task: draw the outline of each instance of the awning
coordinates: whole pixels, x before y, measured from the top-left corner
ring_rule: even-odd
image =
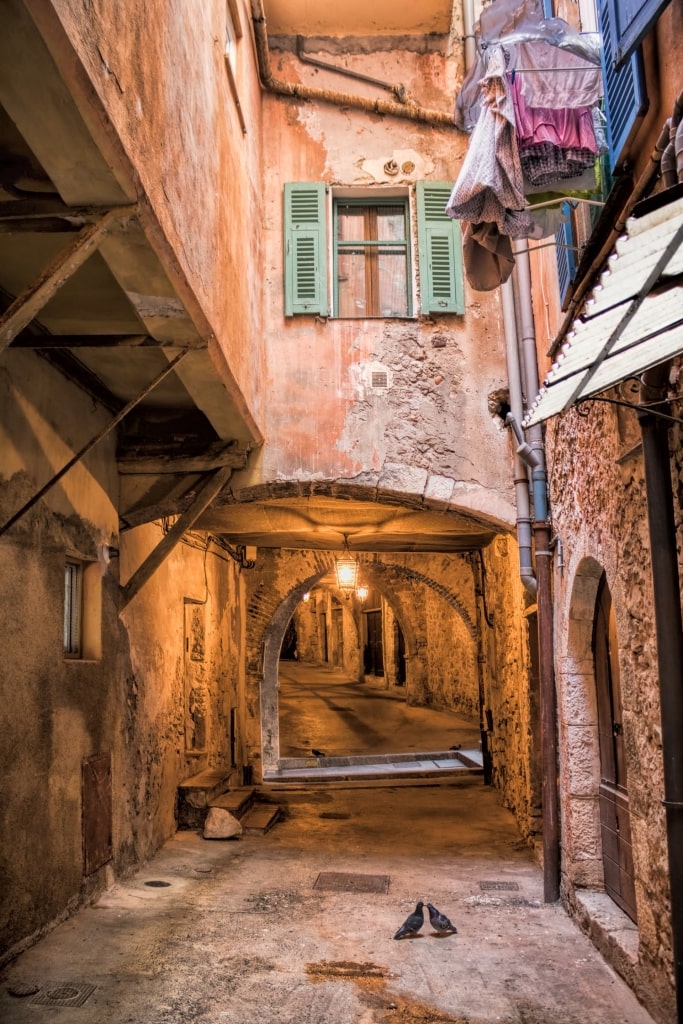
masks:
[[[523,421],[524,428],[559,414],[577,402],[600,393],[624,380],[683,352],[683,198],[678,198],[641,215],[631,217],[597,284],[571,328],[549,373]],[[675,194],[680,197],[680,186]]]

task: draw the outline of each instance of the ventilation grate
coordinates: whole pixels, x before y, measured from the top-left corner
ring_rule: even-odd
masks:
[[[372,875],[335,872],[323,872],[318,875],[313,887],[318,890],[337,892],[377,893],[387,893],[389,889],[390,877],[385,875]]]
[[[388,375],[386,371],[373,371],[371,375],[371,386],[374,388],[386,389],[388,386]]]
[[[95,990],[95,985],[76,982],[54,983],[42,987],[37,994],[30,999],[30,1004],[60,1007],[81,1007]]]
[[[480,881],[479,886],[482,891],[519,891],[519,887],[518,883],[511,881]]]

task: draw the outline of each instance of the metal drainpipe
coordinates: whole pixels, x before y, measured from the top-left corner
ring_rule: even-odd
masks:
[[[276,94],[304,100],[311,100],[364,110],[372,113],[389,115],[456,131],[452,114],[427,109],[408,101],[402,103],[386,100],[368,98],[333,90],[321,89],[277,79],[273,76],[270,59],[265,15],[262,0],[251,0],[251,4],[260,79],[264,87]]]
[[[661,714],[664,779],[664,800],[667,828],[674,972],[679,1024],[683,1023],[683,758],[681,754],[681,738],[683,734],[683,630],[680,587],[677,559],[677,544],[667,422],[643,409],[638,414],[642,437],[651,555]],[[669,363],[644,373],[640,396],[641,404],[666,400]]]
[[[544,902],[556,902],[560,893],[559,810],[557,756],[557,714],[554,671],[553,611],[551,587],[551,534],[548,510],[546,468],[542,429],[540,424],[529,429],[527,437],[539,464],[531,470],[534,500],[534,532],[536,565],[541,727]],[[521,243],[514,241],[515,263],[513,290],[520,323],[524,384],[527,396],[534,396],[539,389],[535,330],[531,297],[531,279],[529,255]]]
[[[514,480],[516,504],[516,520],[519,561],[519,573],[523,584],[532,597],[537,598],[537,582],[533,566],[531,536],[531,520],[528,471],[520,453],[519,444],[514,457]],[[512,281],[508,280],[503,284],[501,292],[509,390],[509,400],[511,412],[515,424],[521,423],[523,412],[523,402],[520,372],[519,352]],[[506,419],[506,424],[513,427],[513,423]]]

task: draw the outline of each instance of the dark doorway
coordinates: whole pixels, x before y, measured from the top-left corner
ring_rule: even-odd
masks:
[[[364,671],[366,675],[383,676],[384,672],[382,633],[382,612],[380,608],[366,613],[367,640],[364,652]]]
[[[297,641],[297,632],[293,617],[289,622],[283,639],[280,657],[284,660],[292,660],[296,659]]]
[[[341,608],[333,608],[332,613],[333,645],[333,663],[334,667],[343,667],[344,663],[344,647],[343,624],[343,612]]]
[[[396,686],[405,686],[406,682],[405,645],[405,640],[403,632],[397,619],[394,624],[395,630],[396,671]]]
[[[603,574],[598,591],[594,624],[593,644],[598,710],[598,720],[601,772],[599,795],[604,876],[606,892],[633,921],[637,920],[636,908],[625,744],[624,739],[616,622],[609,588]]]

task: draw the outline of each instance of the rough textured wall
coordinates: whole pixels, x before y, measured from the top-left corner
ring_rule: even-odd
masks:
[[[557,642],[563,844],[563,885],[571,900],[574,886],[602,887],[602,852],[597,802],[600,768],[591,631],[599,573],[605,571],[616,615],[635,876],[639,942],[637,960],[629,979],[655,1013],[668,1002],[666,975],[670,968],[668,868],[663,792],[660,710],[647,515],[641,450],[633,445],[636,413],[595,404],[584,419],[573,412],[551,424],[548,430],[551,493],[556,530],[565,545],[566,570],[557,583]],[[586,575],[586,559],[596,567]],[[590,474],[580,471],[590,464]]]
[[[205,554],[203,538],[179,546],[118,619],[119,583],[162,536],[161,524],[121,535],[121,558],[100,563],[97,548],[117,535],[114,437],[103,440],[0,539],[0,586],[3,609],[3,664],[0,673],[0,771],[4,780],[0,800],[0,866],[3,878],[0,957],[118,876],[149,857],[174,830],[177,783],[206,766],[228,767],[230,708],[243,701],[242,636],[238,577],[234,562],[214,546]],[[0,522],[4,524],[109,419],[48,364],[32,353],[15,352],[0,371]],[[67,660],[63,653],[65,563],[68,557],[92,566],[101,591],[101,655]],[[111,759],[112,809],[112,860],[84,874],[82,773],[84,760],[101,755]],[[186,657],[185,626],[188,607],[195,613]],[[189,737],[204,728],[204,755]],[[189,681],[196,691],[190,707]]]
[[[360,478],[377,481],[394,490],[480,511],[495,522],[509,524],[513,519],[507,447],[498,422],[488,412],[488,394],[505,385],[501,319],[497,295],[467,292],[465,316],[415,315],[409,318],[330,319],[317,316],[283,316],[283,187],[286,182],[324,181],[334,188],[349,187],[381,197],[387,185],[410,194],[414,218],[414,183],[419,180],[454,182],[469,140],[455,130],[369,113],[333,103],[313,103],[267,95],[264,106],[264,133],[269,142],[264,155],[265,329],[269,370],[266,428],[268,443],[259,469],[263,480]],[[315,56],[391,82],[402,81],[417,103],[450,112],[460,63],[455,53],[419,53],[395,43],[389,50],[369,39],[355,40],[356,50],[345,55],[320,49]],[[285,50],[272,52],[274,72],[280,78],[367,95],[372,86],[313,71]],[[372,370],[386,372],[388,388],[372,387]],[[416,268],[414,310],[419,310],[419,272]]]
[[[181,0],[150,0],[138,5],[112,0],[55,0],[54,6],[127,157],[137,194],[148,202],[205,317],[218,340],[247,403],[258,419],[263,393],[258,385],[263,375],[260,317],[261,282],[258,273],[245,273],[245,261],[261,266],[260,91],[253,45],[249,4],[242,0],[235,3],[242,36],[237,42],[234,80],[246,127],[243,132],[227,71],[224,50],[226,23],[226,0],[209,0],[189,6]],[[79,78],[68,84],[80,93]]]
[[[529,630],[530,617],[523,609],[533,612],[534,605],[525,593],[519,577],[517,545],[511,537],[498,537],[483,553],[484,574],[482,590],[486,603],[481,608],[482,651],[484,682],[484,714],[489,726],[487,738],[492,761],[492,782],[500,791],[505,804],[515,813],[522,834],[535,844],[542,830],[540,797],[541,761],[538,726],[538,692],[533,666],[535,634]]]

